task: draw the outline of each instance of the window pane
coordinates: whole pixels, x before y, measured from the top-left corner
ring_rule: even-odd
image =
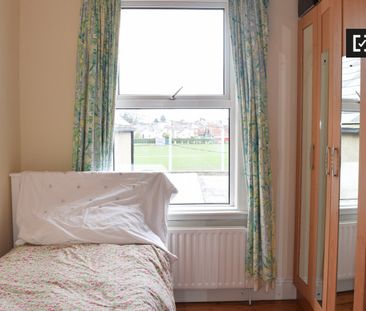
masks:
[[[360,66],[361,66],[359,58],[344,58],[342,62],[342,100],[343,104],[350,102],[359,102],[360,98]]]
[[[358,204],[358,187],[359,165],[359,141],[360,119],[360,112],[351,112],[343,111],[342,114],[341,142],[342,142],[341,154],[342,164],[341,162],[340,203],[340,208],[357,208]]]
[[[340,208],[357,208],[358,204],[358,186],[359,164],[359,141],[360,119],[360,81],[361,63],[359,58],[349,58],[343,57],[342,62],[342,103],[341,126],[341,158],[340,193]]]
[[[115,170],[119,171],[124,170],[133,163],[136,170],[166,171],[179,192],[173,200],[172,204],[203,204],[207,203],[222,204],[229,204],[229,109],[118,109],[116,114],[115,135]]]
[[[119,94],[133,95],[172,95],[183,85],[180,95],[219,95],[224,93],[224,16],[223,9],[122,9],[121,18],[119,56]]]

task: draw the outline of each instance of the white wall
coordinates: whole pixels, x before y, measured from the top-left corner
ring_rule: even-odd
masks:
[[[269,113],[270,131],[273,172],[273,188],[277,222],[277,250],[278,276],[279,280],[291,280],[293,275],[294,231],[295,205],[296,165],[296,142],[297,120],[297,0],[271,0],[269,9],[270,23],[269,62],[268,73]]]
[[[75,83],[77,39],[79,28],[79,22],[80,0],[20,0],[20,109],[21,131],[21,170],[71,170],[72,146],[73,108]]]
[[[19,170],[19,120],[18,79],[18,42],[19,2],[16,0],[0,0],[0,257],[12,247],[10,188],[9,173]]]

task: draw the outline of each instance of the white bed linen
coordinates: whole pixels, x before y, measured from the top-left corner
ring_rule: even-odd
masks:
[[[142,244],[153,244],[167,251],[165,244],[167,229],[167,209],[171,195],[177,191],[163,173],[111,173],[59,172],[22,172],[21,177],[20,188],[16,219],[19,230],[17,245],[28,243],[42,245],[72,243],[104,243],[127,244],[135,243]]]

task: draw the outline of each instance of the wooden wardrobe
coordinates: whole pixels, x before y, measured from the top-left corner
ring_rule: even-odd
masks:
[[[322,0],[298,20],[298,108],[297,183],[294,272],[299,301],[305,310],[321,310],[334,311],[347,310],[366,311],[366,180],[366,58],[354,58],[346,57],[346,29],[355,28],[366,28],[366,0]]]

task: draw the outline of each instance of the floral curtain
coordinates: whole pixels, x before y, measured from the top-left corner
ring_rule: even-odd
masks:
[[[267,75],[268,9],[268,0],[229,0],[229,16],[237,89],[237,97],[241,112],[242,130],[243,135],[244,169],[248,191],[248,204],[247,243],[245,267],[247,274],[253,282],[254,289],[257,290],[263,282],[267,288],[273,286],[276,275],[275,250],[275,229],[274,212],[272,204],[271,175],[269,136],[267,109]]]
[[[116,86],[117,80],[117,60],[120,14],[121,9],[120,0],[83,0],[81,11],[81,17],[80,30],[78,39],[76,89],[74,115],[73,146],[73,169],[77,171],[104,170],[109,170],[112,165],[113,137]]]

